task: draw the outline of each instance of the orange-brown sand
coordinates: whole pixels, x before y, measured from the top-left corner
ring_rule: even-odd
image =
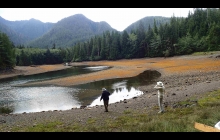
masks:
[[[79,62],[71,63],[70,66],[64,66],[63,64],[55,65],[43,65],[34,67],[28,66],[29,67],[19,66],[15,67],[15,69],[21,71],[25,75],[35,74],[40,73],[57,70],[68,68],[72,66],[84,65],[97,66],[103,65],[104,66],[110,66],[113,68],[105,70],[92,73],[56,79],[45,81],[30,83],[24,85],[47,85],[49,84],[63,86],[69,86],[73,85],[86,83],[95,81],[107,79],[118,78],[131,77],[136,76],[146,70],[156,70],[160,72],[163,76],[181,74],[187,73],[191,73],[195,72],[196,73],[201,72],[220,71],[220,59],[215,57],[211,55],[191,56],[185,55],[187,56],[180,56],[165,58],[149,58],[124,60],[110,61],[97,61]],[[5,75],[0,75],[0,79],[2,77]]]

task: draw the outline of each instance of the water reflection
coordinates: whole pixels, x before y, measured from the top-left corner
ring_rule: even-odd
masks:
[[[117,90],[113,90],[115,91],[109,96],[110,100],[109,99],[109,104],[121,101],[126,99],[130,99],[134,97],[139,96],[143,94],[143,92],[138,90],[132,87],[129,91],[126,87],[122,88],[121,86],[121,88]],[[102,96],[97,97],[90,105],[87,105],[90,107],[98,105],[103,105],[103,101],[100,101],[100,97]]]
[[[104,103],[100,102],[101,91],[102,87],[104,87],[111,92],[110,99],[110,103],[114,103],[125,99],[129,99],[139,95],[144,94],[136,88],[138,86],[151,84],[153,79],[160,77],[160,73],[156,71],[149,70],[142,73],[135,77],[113,79],[98,81],[80,85],[69,87],[59,87],[55,86],[39,87],[14,87],[14,85],[40,79],[43,80],[50,78],[54,78],[62,75],[59,72],[64,73],[63,76],[78,74],[93,72],[99,70],[103,70],[109,68],[105,66],[85,66],[83,67],[78,67],[75,69],[76,73],[72,71],[68,71],[64,72],[60,71],[52,76],[49,73],[45,75],[39,75],[36,77],[32,76],[22,77],[18,77],[12,80],[0,81],[0,107],[5,107],[9,108],[13,110],[12,114],[27,112],[37,112],[53,110],[67,110],[73,108],[78,108],[83,105],[90,106],[101,105]],[[49,75],[49,77],[45,77]]]
[[[54,110],[66,110],[71,108],[80,106],[80,102],[77,99],[77,94],[73,94],[78,91],[76,90],[78,89],[59,87],[25,87],[23,88],[13,88],[15,89],[9,91],[3,95],[0,95],[5,97],[0,99],[0,105],[7,105],[11,109],[12,109],[14,113],[19,113],[28,112],[26,113],[32,112],[36,112]]]
[[[110,67],[108,66],[89,66],[91,67],[86,67],[82,69],[88,69],[92,71],[95,71],[107,69]]]
[[[109,103],[114,103],[120,101],[120,100],[129,99],[139,95],[144,94],[139,90],[136,88],[139,86],[148,85],[153,83],[153,79],[155,79],[161,76],[161,75],[158,71],[147,70],[137,76],[133,77],[125,78],[112,79],[97,81],[85,84],[74,86],[74,88],[80,89],[79,92],[79,98],[82,104],[83,105],[90,106],[101,105],[102,103],[101,101],[100,103],[101,91],[102,87],[104,87],[113,94],[110,95],[111,99],[110,101],[109,99]]]
[[[112,67],[106,66],[96,66],[99,68],[88,66],[73,66],[73,67],[61,70],[48,72],[44,73],[36,74],[33,75],[19,76],[14,77],[5,79],[0,79],[0,85],[4,84],[4,85],[8,84],[12,86],[15,85],[19,84],[23,84],[29,82],[44,80],[49,80],[53,79],[66,77],[76,75],[85,74],[93,72],[108,69]]]

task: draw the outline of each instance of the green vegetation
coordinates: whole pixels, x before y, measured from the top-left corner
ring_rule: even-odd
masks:
[[[8,36],[4,33],[1,33],[0,31],[0,71],[9,70],[14,68],[16,60],[15,62],[15,51],[13,43],[9,40]]]
[[[59,64],[63,62],[65,62],[65,56],[62,56],[60,49],[49,49],[31,48],[24,48],[20,47],[22,48],[16,48],[16,65],[19,66],[39,65],[46,64]]]
[[[8,114],[12,112],[13,110],[9,108],[5,107],[0,107],[0,114]]]
[[[133,110],[126,110],[123,115],[115,119],[108,119],[102,124],[97,123],[98,120],[94,119],[88,119],[86,124],[84,125],[74,122],[70,125],[66,125],[60,121],[51,122],[47,122],[40,124],[38,124],[33,127],[23,127],[22,129],[16,126],[11,130],[15,131],[34,132],[201,132],[194,128],[194,123],[197,122],[205,124],[210,126],[214,126],[220,119],[220,90],[203,94],[199,99],[195,101],[195,97],[193,97],[184,101],[179,102],[179,108],[169,108],[171,107],[166,108],[166,112],[162,114],[158,114],[154,115],[145,113],[138,113]]]
[[[198,55],[211,55],[216,53],[216,51],[209,51],[207,52],[196,52],[191,54],[195,56]]]

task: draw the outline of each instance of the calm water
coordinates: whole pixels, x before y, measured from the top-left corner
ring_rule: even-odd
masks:
[[[72,108],[78,108],[83,105],[90,106],[101,105],[104,103],[100,101],[101,91],[102,87],[104,87],[111,92],[110,99],[109,103],[114,103],[125,99],[129,99],[136,96],[143,94],[141,91],[137,90],[137,86],[151,84],[152,80],[161,76],[160,72],[154,71],[146,71],[135,77],[130,78],[126,78],[114,79],[98,81],[80,85],[69,87],[49,86],[45,87],[15,87],[15,85],[21,84],[33,81],[44,80],[75,75],[84,74],[107,69],[111,67],[103,66],[82,66],[78,67],[74,67],[64,70],[57,71],[55,72],[51,72],[29,76],[20,76],[18,77],[0,81],[0,108],[3,107],[9,108],[13,110],[11,113],[13,114],[27,112],[25,113],[46,111],[53,110],[68,110]]]

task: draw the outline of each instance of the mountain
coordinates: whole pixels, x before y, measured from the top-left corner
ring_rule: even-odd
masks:
[[[144,26],[146,32],[148,29],[148,25],[149,27],[149,24],[152,29],[154,25],[154,18],[156,22],[156,26],[159,27],[161,22],[161,24],[169,23],[170,22],[170,18],[159,16],[148,16],[146,17],[145,17],[133,23],[123,30],[126,30],[129,34],[132,30],[136,30],[139,26],[140,22],[142,22]]]
[[[6,33],[9,37],[12,42],[16,45],[22,45],[34,47],[45,48],[55,46],[56,48],[63,47],[70,47],[75,45],[76,43],[85,41],[96,35],[102,35],[103,32],[107,31],[117,31],[108,24],[108,23],[104,21],[100,22],[94,22],[81,14],[77,14],[65,18],[61,20],[56,23],[44,23],[40,21],[35,19],[15,21],[10,21],[3,19],[0,15],[0,31]],[[139,26],[140,22],[142,22],[146,32],[148,29],[149,24],[152,28],[154,25],[154,18],[158,27],[159,27],[160,23],[170,22],[170,18],[159,16],[148,16],[137,21],[133,23],[125,29],[129,34],[132,30],[136,30]]]
[[[0,32],[7,34],[7,35],[9,38],[14,44],[15,45],[17,45],[22,44],[27,41],[26,37],[20,33],[17,32],[12,29],[5,24],[4,23],[4,18],[3,20],[0,16]]]
[[[26,44],[28,46],[43,48],[52,47],[54,44],[56,48],[63,47],[69,47],[73,46],[77,43],[80,42],[85,41],[96,35],[100,35],[104,32],[108,30],[111,31],[115,30],[107,23],[103,21],[101,22],[94,22],[83,15],[81,14],[75,14],[77,15],[70,16],[59,21],[46,33],[42,36]]]
[[[6,20],[1,17],[0,18],[0,31],[7,34],[12,42],[16,45],[19,45],[24,44],[32,40],[41,36],[45,33],[50,29],[51,29],[54,24],[55,23],[44,23],[38,20],[31,18],[33,19],[28,20],[14,21],[10,21]]]

